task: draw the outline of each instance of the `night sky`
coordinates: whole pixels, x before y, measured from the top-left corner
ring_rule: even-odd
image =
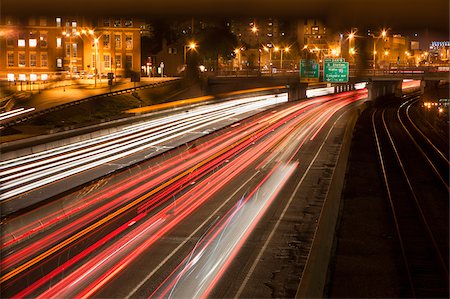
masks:
[[[341,28],[352,26],[363,26],[379,28],[387,26],[405,30],[426,29],[449,32],[449,0],[304,0],[148,0],[1,0],[1,14],[18,16],[37,15],[127,15],[158,18],[170,18],[178,16],[207,16],[216,18],[266,16],[285,18],[319,17],[324,19],[330,27]]]

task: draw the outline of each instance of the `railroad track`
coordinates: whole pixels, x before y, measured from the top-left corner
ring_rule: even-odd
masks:
[[[416,101],[417,97],[407,98],[404,104],[398,103],[377,109],[372,113],[372,122],[375,140],[382,173],[398,239],[405,270],[408,289],[404,291],[406,296],[415,297],[436,297],[449,298],[448,251],[448,200],[449,190],[444,175],[440,170],[442,167],[436,157],[440,155],[432,152],[436,149],[428,138],[424,134],[421,139],[418,132],[412,129],[413,126],[407,116],[407,106]],[[446,165],[448,173],[448,159]]]

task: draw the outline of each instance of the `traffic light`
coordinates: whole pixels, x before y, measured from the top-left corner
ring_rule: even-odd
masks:
[[[109,79],[108,80],[108,85],[110,85],[110,87],[113,83],[113,79],[111,78]]]

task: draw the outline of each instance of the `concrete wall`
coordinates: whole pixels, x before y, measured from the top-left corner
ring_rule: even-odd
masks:
[[[391,81],[374,81],[370,82],[367,84],[368,94],[368,99],[371,101],[376,101],[378,98],[391,95],[400,96],[402,95],[402,80],[393,80]]]

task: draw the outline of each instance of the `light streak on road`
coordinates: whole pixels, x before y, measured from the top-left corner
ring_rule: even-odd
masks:
[[[229,101],[222,103],[208,105],[189,111],[128,127],[121,131],[84,142],[80,142],[35,154],[1,162],[0,167],[2,174],[0,181],[0,200],[4,201],[29,191],[107,163],[111,162],[153,147],[163,145],[169,141],[195,131],[201,130],[221,121],[261,109],[287,101],[287,94],[275,96],[262,96]]]
[[[27,109],[23,108],[19,108],[17,109],[2,113],[0,113],[0,121],[3,120],[19,115],[30,112],[35,110],[35,108],[29,108]]]
[[[263,215],[296,167],[297,163],[286,165],[278,164],[245,199],[239,200],[231,210],[208,233],[193,250],[178,266],[150,297],[161,298],[206,298],[212,289],[233,259]]]
[[[162,165],[143,171],[121,183],[87,196],[87,200],[64,211],[73,219],[48,235],[42,236],[25,249],[15,251],[2,262],[2,270],[12,269],[2,276],[2,281],[6,281],[28,269],[27,267],[44,261],[49,257],[71,245],[67,238],[74,242],[101,227],[109,221],[113,221],[123,213],[132,209],[138,213],[136,217],[120,226],[100,242],[91,245],[80,253],[34,282],[17,295],[28,296],[63,272],[67,275],[41,295],[58,297],[91,296],[124,269],[161,237],[172,229],[221,189],[263,155],[269,154],[270,158],[260,167],[265,167],[281,160],[290,161],[293,152],[297,152],[300,147],[313,134],[317,134],[333,114],[343,107],[359,99],[356,95],[366,94],[366,92],[345,93],[334,97],[324,97],[291,104],[278,111],[273,111],[250,122],[233,127],[223,135],[219,135],[194,150],[172,158]],[[32,221],[23,230],[8,235],[28,237],[27,231],[39,232],[43,222]],[[49,227],[66,218],[62,215],[48,214],[43,223]],[[282,141],[293,132],[299,142],[297,147]],[[2,239],[2,243],[12,247],[15,243],[14,238]],[[39,249],[46,246],[55,246],[40,254]],[[81,213],[95,202],[97,208]],[[22,264],[25,260],[29,260],[26,267]],[[278,159],[284,152],[287,157]],[[221,171],[212,171],[219,166]],[[181,192],[174,201],[173,196]],[[143,231],[151,225],[151,230]],[[69,237],[76,233],[77,238]],[[84,261],[89,254],[89,261]],[[93,251],[99,253],[92,256]]]

